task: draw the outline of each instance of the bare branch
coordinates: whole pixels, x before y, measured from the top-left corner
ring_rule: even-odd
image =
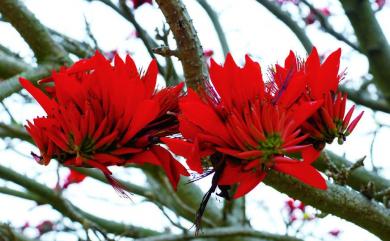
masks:
[[[255,0],[262,5],[273,14],[277,17],[277,19],[281,21],[290,28],[290,30],[294,33],[301,43],[307,52],[308,53],[310,53],[313,47],[313,45],[311,41],[308,37],[305,32],[292,18],[288,12],[281,9],[274,1],[266,0]]]
[[[84,226],[88,226],[92,228],[96,226],[103,229],[108,232],[129,237],[140,238],[159,234],[160,233],[152,230],[112,221],[104,219],[88,213],[76,207],[62,197],[57,193],[44,185],[37,182],[10,169],[0,165],[0,178],[11,181],[27,189],[29,192],[18,191],[4,187],[0,187],[0,192],[29,200],[34,201],[40,204],[45,203],[49,204],[58,211],[72,220],[80,223]]]
[[[320,24],[324,31],[328,33],[337,39],[345,43],[355,50],[359,52],[363,52],[362,51],[358,45],[354,43],[353,43],[340,33],[335,31],[331,24],[329,23],[327,19],[322,13],[306,0],[301,0],[305,5],[309,7],[310,11],[314,13],[318,20]]]
[[[384,178],[374,173],[375,172],[368,171],[364,168],[359,168],[351,172],[347,180],[347,184],[357,191],[360,191],[361,187],[367,185],[368,182],[374,182],[375,186],[378,191],[384,190],[390,187],[390,180]],[[327,156],[329,157],[333,164],[337,168],[349,168],[354,164],[344,158],[337,155],[330,151],[325,151]],[[326,159],[323,155],[312,164],[317,168],[322,171],[326,170],[328,166],[327,165]],[[377,200],[382,201],[378,196]]]
[[[367,107],[375,111],[381,111],[386,113],[390,113],[390,108],[389,104],[385,101],[380,99],[376,100],[373,99],[368,97],[368,92],[366,96],[362,90],[353,90],[344,86],[340,86],[340,90],[348,94],[348,99],[349,99],[357,104]]]
[[[23,62],[23,61],[12,56],[10,56],[0,51],[0,78],[6,79],[20,73],[31,69],[31,68],[28,64]]]
[[[26,7],[21,1],[17,0],[2,0],[0,4],[0,11],[5,19],[10,22],[21,35],[31,48],[33,51],[39,63],[43,62],[54,61],[62,61],[66,60],[66,53],[61,46],[56,43],[51,37],[48,31],[30,11]]]
[[[46,77],[50,75],[52,70],[56,69],[60,66],[53,64],[49,64],[45,65],[42,65],[38,67],[22,73],[18,75],[8,79],[0,82],[0,101],[11,95],[16,92],[21,90],[22,88],[19,83],[19,77],[23,77],[35,82]]]
[[[354,190],[328,182],[328,188],[326,191],[315,189],[304,184],[292,177],[274,171],[270,171],[264,182],[277,190],[316,208],[324,212],[332,214],[351,222],[363,228],[384,240],[388,239],[390,236],[390,211],[383,206],[374,201],[368,200],[365,196]]]
[[[156,0],[157,4],[164,15],[177,43],[179,54],[179,58],[182,64],[187,85],[195,90],[196,90],[203,85],[203,80],[208,79],[208,73],[206,65],[203,59],[203,50],[191,20],[183,3],[179,0]]]
[[[150,237],[136,240],[139,241],[176,241],[193,240],[215,238],[226,238],[233,239],[233,237],[244,237],[255,238],[261,240],[268,241],[300,241],[300,239],[290,236],[273,234],[265,232],[255,230],[248,228],[242,227],[223,227],[221,228],[205,229],[198,235],[196,237],[192,234],[185,234],[175,235],[173,234],[161,235],[154,237]]]
[[[201,5],[208,15],[213,24],[218,36],[223,52],[225,56],[229,53],[229,48],[227,40],[221,25],[219,21],[219,18],[217,14],[213,9],[208,3],[206,0],[197,0],[200,5]]]
[[[378,88],[383,94],[387,102],[390,103],[390,70],[388,66],[390,62],[390,47],[382,30],[375,16],[375,14],[371,7],[371,2],[367,0],[340,0],[346,14],[349,19],[354,30],[360,46],[367,57],[370,65],[370,70],[374,77],[374,82]]]

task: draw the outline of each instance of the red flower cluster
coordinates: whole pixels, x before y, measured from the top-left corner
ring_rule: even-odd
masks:
[[[156,61],[152,62],[144,76],[140,77],[131,58],[127,56],[126,63],[115,55],[113,67],[102,55],[98,54],[88,60],[83,60],[68,69],[64,68],[50,78],[40,82],[55,82],[46,88],[46,94],[22,78],[21,83],[34,97],[47,113],[47,117],[39,117],[28,123],[27,129],[40,149],[41,155],[33,155],[38,162],[46,165],[53,157],[65,165],[99,168],[115,188],[123,194],[120,184],[113,179],[107,166],[134,163],[138,164],[149,163],[162,166],[175,189],[181,175],[189,175],[186,169],[160,144],[165,144],[176,154],[185,157],[190,169],[204,175],[214,173],[211,186],[202,201],[195,222],[198,229],[208,200],[217,187],[222,191],[218,195],[227,199],[244,196],[259,184],[271,170],[291,175],[306,184],[319,189],[327,189],[326,181],[311,164],[319,155],[325,144],[337,139],[341,145],[362,117],[363,112],[351,121],[355,107],[346,112],[347,96],[338,91],[338,85],[343,75],[339,73],[340,50],[335,51],[322,63],[315,47],[306,61],[300,60],[291,52],[285,61],[284,66],[276,64],[270,71],[268,82],[263,79],[260,65],[247,56],[244,68],[238,67],[229,53],[223,67],[212,60],[209,70],[211,81],[205,83],[206,88],[199,95],[189,88],[187,96],[181,96],[182,85],[155,92],[157,72]],[[180,132],[181,137],[171,137]]]
[[[271,72],[272,80],[267,82],[263,80],[259,64],[247,57],[243,69],[237,66],[230,54],[222,67],[211,60],[210,73],[211,81],[206,91],[198,95],[191,90],[179,102],[181,113],[178,117],[183,138],[162,138],[171,151],[186,158],[189,168],[201,174],[205,168],[209,168],[208,174],[214,172],[211,188],[207,193],[199,210],[196,223],[198,225],[208,199],[218,186],[221,191],[218,195],[228,199],[241,197],[258,185],[266,176],[270,169],[290,175],[315,188],[326,189],[326,183],[322,176],[311,164],[318,156],[323,147],[322,143],[330,142],[336,137],[344,141],[346,136],[351,132],[360,118],[361,114],[350,124],[348,124],[354,108],[344,117],[346,98],[337,92],[338,84],[340,79],[339,68],[340,50],[335,51],[322,65],[315,48],[306,62],[299,61],[292,52],[287,58],[284,67],[277,65]]]
[[[309,138],[304,142],[312,144],[316,150],[322,150],[326,143],[332,143],[336,137],[341,145],[354,129],[364,113],[362,112],[353,120],[351,121],[355,106],[349,109],[347,113],[345,112],[347,96],[338,91],[338,86],[343,74],[339,74],[339,70],[341,50],[334,51],[321,65],[317,50],[314,47],[306,62],[299,61],[292,51],[286,59],[284,67],[276,65],[273,74],[274,81],[277,89],[283,88],[284,81],[289,72],[297,76],[302,76],[303,82],[305,86],[304,93],[301,93],[303,99],[314,101],[323,100],[323,105],[305,122],[301,126],[302,130],[305,134],[309,134]],[[313,158],[315,159],[319,156]]]
[[[156,92],[155,88],[158,71],[156,61],[152,62],[144,75],[140,76],[132,59],[128,55],[125,63],[116,55],[114,67],[99,52],[90,59],[80,61],[69,68],[64,68],[47,79],[40,82],[54,82],[54,85],[46,86],[46,94],[34,86],[28,80],[20,79],[20,83],[38,102],[46,112],[48,116],[35,118],[33,122],[28,122],[27,129],[40,150],[41,155],[33,155],[38,162],[47,165],[52,158],[67,166],[95,167],[101,170],[116,190],[125,195],[120,184],[113,179],[107,166],[134,163],[138,164],[149,163],[163,167],[174,188],[176,188],[180,175],[188,175],[186,169],[178,162],[172,156],[167,150],[160,146],[160,137],[178,133],[178,122],[174,113],[178,113],[178,98],[181,92],[182,85]]]

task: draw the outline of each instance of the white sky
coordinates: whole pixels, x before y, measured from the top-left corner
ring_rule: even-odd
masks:
[[[260,61],[263,69],[276,62],[283,62],[290,49],[305,57],[305,51],[295,37],[284,24],[279,21],[259,4],[252,0],[237,1],[233,0],[218,1],[212,0],[210,3],[218,13],[233,55],[238,63],[242,62],[247,52]],[[45,25],[76,39],[83,40],[87,38],[84,21],[84,15],[88,20],[92,30],[101,48],[106,51],[117,49],[121,52],[130,51],[139,67],[146,67],[150,59],[140,39],[129,38],[135,30],[131,25],[103,4],[96,2],[89,3],[81,0],[25,0],[26,5]],[[162,231],[170,224],[154,205],[137,201],[141,198],[134,197],[134,204],[122,199],[109,187],[87,178],[81,185],[71,185],[65,194],[73,203],[85,210],[99,216],[140,226],[148,227]],[[248,203],[247,210],[253,226],[258,229],[281,233],[285,232],[280,213],[286,197],[261,184],[247,196]],[[10,222],[16,226],[22,226],[27,220],[33,225],[47,219],[54,220],[59,218],[59,214],[46,206],[38,207],[30,202],[0,194],[0,222]],[[318,26],[315,24],[307,29],[308,34],[321,53],[328,53],[339,47],[343,48],[343,68],[348,68],[348,78],[352,85],[359,82],[359,78],[367,72],[367,61],[363,56],[354,53],[344,44],[317,30]],[[54,162],[47,167],[40,166],[32,160],[6,149],[5,142],[0,140],[0,163],[53,187],[56,181],[55,166]],[[365,155],[370,156],[371,132],[375,126],[369,110],[364,116],[353,134],[343,146],[332,145],[331,149],[340,154],[345,153],[350,160],[355,160]],[[305,225],[304,229],[311,230],[326,240],[333,240],[325,233],[334,228],[342,229],[341,240],[372,241],[380,240],[352,224],[346,223],[335,217],[329,216],[322,220]],[[224,61],[218,40],[211,23],[204,11],[194,0],[184,0],[193,21],[204,49],[213,49],[218,63]],[[22,54],[27,60],[31,59],[32,53],[17,33],[8,24],[0,23],[0,43]],[[135,11],[136,17],[143,27],[153,36],[156,27],[161,28],[163,21],[163,16],[155,6],[145,5]],[[390,177],[390,164],[387,160],[386,144],[390,135],[388,127],[379,133],[374,146],[374,160],[377,165],[385,168],[384,176]],[[6,100],[6,104],[12,109],[17,120],[21,122],[43,113],[35,104],[20,105],[18,97],[14,96]],[[330,20],[339,31],[348,32],[347,22],[338,4],[327,5],[324,0],[321,6],[328,6],[333,14]],[[113,168],[115,175],[129,181],[141,184],[145,182],[143,175],[134,170],[125,171],[121,168]],[[387,36],[390,36],[389,6],[385,8],[377,15]],[[13,141],[15,148],[26,155],[33,149],[31,145]],[[389,116],[380,113],[376,116],[384,123],[390,124]],[[78,239],[60,234],[55,240],[73,241]],[[207,188],[210,180],[206,179],[200,181],[201,188]],[[0,120],[7,121],[8,117],[0,109]],[[41,240],[54,240],[53,235],[47,235]],[[34,235],[33,230],[27,230],[29,235]],[[62,169],[61,175],[66,175],[67,171]],[[368,160],[366,167],[371,168]],[[190,227],[191,223],[186,222],[186,226]],[[288,8],[294,11],[293,5]],[[0,185],[5,184],[0,180]]]

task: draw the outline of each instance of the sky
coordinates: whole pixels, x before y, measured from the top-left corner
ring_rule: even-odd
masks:
[[[249,0],[238,1],[232,0],[210,0],[209,2],[217,12],[226,35],[232,55],[239,64],[243,62],[246,53],[261,63],[263,70],[277,62],[282,62],[291,50],[302,56],[306,55],[304,48],[286,26],[255,1]],[[81,0],[23,0],[28,8],[47,26],[78,40],[89,40],[85,28],[85,18],[101,49],[105,51],[117,50],[123,55],[130,51],[138,66],[145,69],[151,60],[140,40],[134,37],[134,27],[104,5],[96,1],[89,2]],[[63,194],[80,208],[105,218],[152,228],[161,231],[170,225],[158,208],[136,196],[132,203],[120,198],[108,185],[103,185],[87,177],[84,183],[70,186]],[[271,188],[261,184],[247,196],[248,203],[247,211],[254,228],[283,234],[285,230],[280,211],[284,207],[287,196],[278,193]],[[36,150],[34,146],[14,140],[15,141],[0,141],[0,163],[52,187],[56,184],[56,165],[53,161],[49,166],[39,166],[29,156],[30,150]],[[316,23],[307,27],[307,32],[320,53],[328,54],[341,46],[343,52],[342,69],[347,69],[348,74],[346,80],[351,87],[360,83],[360,78],[368,72],[368,66],[365,57],[353,52],[348,46],[321,32]],[[37,206],[33,203],[0,194],[0,222],[10,222],[19,228],[27,221],[33,225],[45,220],[57,220],[61,216],[47,206]],[[375,125],[371,112],[366,110],[364,117],[354,132],[343,146],[333,145],[329,148],[339,154],[344,154],[352,161],[367,155],[366,167],[371,168],[370,142]],[[212,49],[217,62],[223,62],[224,57],[217,36],[207,15],[195,0],[184,0],[204,49]],[[304,226],[307,232],[312,231],[329,240],[333,239],[326,233],[335,228],[342,229],[340,240],[375,241],[380,239],[353,225],[330,215],[319,221],[313,221]],[[0,43],[18,52],[29,62],[32,58],[32,53],[16,31],[7,23],[0,23]],[[143,5],[135,11],[137,21],[154,37],[155,29],[163,26],[164,18],[156,6]],[[4,102],[12,111],[16,119],[22,123],[44,113],[35,103],[27,104],[21,103],[21,98],[14,94]],[[379,132],[373,147],[373,159],[376,165],[384,168],[382,175],[390,177],[390,164],[386,159],[386,145],[390,132],[389,128],[385,128]],[[338,3],[321,1],[319,7],[328,7],[332,13],[330,20],[337,30],[347,34],[352,31]],[[145,177],[137,170],[127,170],[112,168],[116,176],[137,184],[145,183]],[[390,7],[386,7],[376,15],[389,39],[390,34]],[[382,123],[390,124],[389,116],[378,112],[375,117]],[[59,241],[78,240],[71,236],[61,234],[54,238]],[[201,188],[206,189],[210,181],[207,177],[199,182]],[[9,121],[8,116],[0,108],[0,121]],[[35,231],[27,228],[26,234],[34,237]],[[0,185],[19,188],[14,185],[0,181]],[[41,240],[53,240],[54,236],[48,234]],[[295,7],[290,5],[285,8],[297,13]],[[60,176],[66,176],[67,170],[61,168]],[[7,149],[8,144],[13,145],[17,152]],[[189,228],[192,224],[188,222],[183,222]],[[170,44],[174,47],[174,40],[170,39]],[[153,220],[142,217],[152,216]]]

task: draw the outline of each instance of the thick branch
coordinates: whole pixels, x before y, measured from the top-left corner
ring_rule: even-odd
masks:
[[[63,46],[63,47],[66,51],[75,55],[79,57],[80,58],[84,58],[91,57],[94,53],[95,52],[93,48],[88,44],[84,42],[79,41],[63,34],[56,31],[52,29],[49,29],[50,34],[55,37],[56,42]]]
[[[38,67],[29,71],[24,72],[19,75],[13,77],[6,80],[0,82],[0,101],[1,101],[7,97],[18,91],[22,89],[22,88],[19,83],[19,77],[23,77],[35,82],[46,77],[50,75],[52,70],[58,68],[58,66],[54,65],[42,65]]]
[[[8,125],[1,122],[0,123],[0,138],[8,137],[13,138],[15,138],[23,140],[30,142],[32,142],[32,138],[31,137],[24,128],[19,125]]]
[[[368,182],[372,182],[375,186],[377,191],[381,191],[386,189],[390,187],[390,180],[384,178],[374,173],[375,172],[368,171],[364,168],[361,167],[351,172],[347,180],[347,184],[359,192],[363,186],[367,185]],[[325,151],[327,156],[329,157],[332,162],[338,169],[351,167],[353,164],[344,158],[339,156],[334,153],[330,151]],[[321,154],[320,158],[315,161],[313,165],[321,171],[325,171],[328,167],[327,161],[325,156]],[[378,201],[382,201],[381,200],[378,196]]]
[[[225,36],[224,32],[220,23],[219,18],[217,14],[213,9],[208,3],[206,0],[197,0],[200,5],[201,5],[208,15],[213,24],[218,36],[223,52],[225,56],[229,53],[229,48],[228,43]]]
[[[328,33],[340,41],[344,42],[345,43],[355,50],[361,52],[363,51],[354,43],[347,39],[344,35],[340,33],[335,31],[331,24],[329,23],[327,19],[322,13],[306,0],[301,0],[305,5],[309,7],[310,11],[314,13],[316,16],[320,24],[324,31]]]
[[[0,223],[0,240],[3,241],[40,241],[37,239],[31,239],[23,235],[16,231],[7,224],[4,224]]]
[[[368,97],[369,96],[362,95],[362,91],[349,89],[343,86],[340,86],[340,90],[348,94],[348,99],[349,99],[357,104],[367,107],[375,111],[381,111],[386,113],[390,113],[390,108],[389,104],[385,101],[380,99],[376,100],[373,99]]]
[[[288,12],[281,9],[275,2],[276,1],[264,0],[255,0],[262,5],[269,11],[274,15],[278,18],[277,19],[281,21],[290,28],[290,30],[294,33],[301,43],[307,52],[308,53],[310,53],[313,47],[313,45],[311,41],[308,37],[305,32],[292,18]]]
[[[203,59],[203,51],[194,27],[193,28],[192,22],[184,5],[180,0],[156,0],[160,9],[164,15],[170,27],[176,41],[180,59],[182,64],[187,85],[195,90],[196,90],[203,85],[203,80],[208,79],[208,73],[207,68]]]
[[[370,65],[370,70],[374,77],[374,82],[384,95],[387,102],[390,103],[390,71],[389,67],[390,59],[390,48],[385,36],[375,16],[375,14],[371,7],[371,2],[367,0],[340,0],[345,12],[351,23],[361,48],[367,57]]]
[[[348,188],[333,184],[328,182],[328,187],[327,191],[320,190],[312,188],[298,181],[294,178],[274,171],[270,171],[264,182],[279,191],[285,193],[293,198],[301,200],[306,204],[310,205],[326,213],[330,213],[353,223],[369,231],[385,241],[390,237],[390,211],[383,206],[374,201],[369,200],[357,191],[348,189]]]
[[[165,185],[165,180],[155,180],[155,178],[160,178],[160,175],[155,175],[158,172],[157,168],[149,167],[142,168],[147,172],[155,174],[153,175],[149,175],[148,181],[151,185],[147,188],[136,185],[122,180],[117,180],[130,192],[144,197],[148,200],[157,203],[170,209],[184,218],[192,222],[198,205],[203,193],[194,185],[184,188],[179,188],[178,192],[176,193],[171,189],[169,185]],[[91,177],[97,180],[108,184],[107,179],[99,171],[83,168],[74,168],[74,169]],[[205,221],[206,226],[211,226],[215,223],[218,223],[218,213],[214,213],[211,215],[207,211]],[[182,181],[179,185],[184,185]],[[181,199],[183,196],[184,200]]]
[[[30,11],[26,7],[21,1],[17,0],[2,0],[0,4],[0,11],[3,17],[7,19],[15,28],[21,35],[31,48],[33,51],[39,63],[40,62],[47,62],[52,60],[57,61],[65,57],[66,53],[61,46],[56,43],[51,37],[48,31]]]
[[[40,204],[47,203],[64,215],[68,217],[72,220],[88,226],[88,223],[96,225],[108,232],[129,237],[137,238],[150,236],[160,234],[157,232],[152,230],[121,223],[110,221],[88,213],[76,207],[64,199],[51,189],[6,167],[0,166],[0,177],[13,182],[27,189],[29,192],[18,191],[4,187],[0,187],[0,192],[29,200],[34,201]]]
[[[223,228],[206,229],[202,230],[201,234],[195,237],[191,234],[169,235],[171,234],[157,236],[155,237],[150,237],[141,239],[137,239],[137,241],[176,241],[193,240],[215,238],[229,238],[230,241],[234,237],[248,237],[255,238],[259,240],[270,241],[299,241],[302,239],[295,238],[290,236],[280,235],[257,231],[249,228],[231,227],[221,227]]]
[[[4,79],[9,78],[24,71],[31,69],[31,67],[27,64],[23,62],[23,61],[12,56],[10,56],[0,51],[0,78]]]

